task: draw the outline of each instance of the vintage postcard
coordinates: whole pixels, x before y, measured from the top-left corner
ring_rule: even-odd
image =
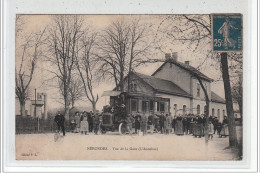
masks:
[[[212,14],[135,15],[57,15],[17,14],[15,28],[15,160],[132,160],[165,161],[243,161],[243,84],[243,28],[242,23],[243,15],[230,13],[220,14]]]

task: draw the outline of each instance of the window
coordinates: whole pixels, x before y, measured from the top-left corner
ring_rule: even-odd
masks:
[[[214,118],[215,115],[215,111],[213,107],[212,111],[212,115]]]
[[[133,84],[131,82],[130,87],[130,91],[133,91]]]
[[[200,84],[197,84],[197,97],[200,97]]]
[[[147,112],[148,110],[148,102],[146,101],[142,101],[142,112]]]
[[[150,111],[153,111],[154,109],[154,103],[151,99],[150,104]]]
[[[200,105],[197,105],[197,113],[199,116],[200,112]]]
[[[176,117],[177,115],[177,104],[174,104],[174,113]]]
[[[115,102],[114,98],[110,97],[110,104],[113,108],[115,106]]]
[[[165,102],[165,112],[169,112],[169,108],[168,110],[169,106],[168,102]]]
[[[207,110],[206,111],[207,107],[206,104],[204,107],[204,113],[206,116],[206,112]]]
[[[186,105],[183,105],[183,115],[187,114],[186,113]]]
[[[137,91],[137,84],[134,84],[134,91]]]
[[[132,112],[136,112],[137,110],[137,100],[135,99],[131,99],[131,110]]]
[[[220,119],[220,109],[218,109],[217,112],[218,119]]]
[[[130,86],[130,91],[133,91],[131,92],[136,91],[137,91],[137,85],[135,83],[131,83]]]
[[[165,106],[164,102],[160,102],[160,111],[163,112],[165,111]]]
[[[38,93],[37,94],[37,100],[43,100],[42,96],[44,96],[42,94]]]
[[[225,115],[225,110],[223,110],[223,118]]]

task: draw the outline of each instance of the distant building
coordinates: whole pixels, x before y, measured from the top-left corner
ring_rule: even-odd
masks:
[[[35,118],[36,117],[43,118],[47,118],[47,94],[43,93],[37,93],[37,95],[36,102],[34,96],[33,98],[29,98],[26,100],[25,107],[25,113],[27,117],[31,117]],[[20,115],[20,105],[18,97],[16,97],[15,100],[15,115]],[[35,110],[36,108],[36,112]]]
[[[223,121],[223,117],[226,116],[226,107],[225,100],[212,91],[211,90],[211,82],[214,81],[190,65],[188,61],[182,63],[177,60],[177,54],[173,54],[172,58],[168,53],[166,56],[166,62],[161,65],[151,76],[142,74],[141,73],[131,72],[125,79],[123,83],[123,91],[128,91],[128,79],[130,76],[130,84],[129,95],[130,99],[128,107],[129,107],[130,113],[145,113],[147,114],[165,112],[171,112],[171,116],[175,116],[189,114],[199,115],[204,114],[206,105],[204,93],[195,75],[200,77],[207,91],[210,100],[209,107],[209,116],[218,117],[219,121]],[[113,106],[114,99],[112,98],[119,94],[120,87],[117,85],[113,92],[111,92],[110,102]]]

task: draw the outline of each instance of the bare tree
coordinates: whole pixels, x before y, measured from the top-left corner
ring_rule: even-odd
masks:
[[[38,59],[42,57],[43,56],[43,52],[40,48],[44,45],[45,37],[44,39],[45,28],[44,30],[37,33],[30,34],[29,36],[26,36],[25,40],[19,45],[16,46],[16,59],[15,76],[15,80],[16,84],[15,91],[17,97],[18,97],[20,105],[20,114],[25,117],[25,103],[29,96],[29,89],[35,70]],[[20,16],[17,16],[16,19],[16,36],[18,36],[18,31],[19,33],[22,29],[22,23]]]
[[[164,22],[168,24],[162,29],[158,29],[158,32],[165,34],[172,44],[173,43],[178,42],[187,45],[188,49],[195,51],[202,49],[211,45],[212,38],[211,33],[211,15],[173,15],[166,18],[162,20],[161,24],[162,26]],[[235,121],[234,123],[233,104],[231,94],[230,80],[229,75],[227,54],[223,53],[220,55],[212,51],[207,51],[207,55],[206,58],[220,59],[221,68],[225,91],[226,105],[227,109],[227,113],[229,121],[229,130],[230,134],[229,141],[230,146],[237,146],[236,132]],[[206,131],[205,138],[206,144],[208,140],[207,135],[208,131],[207,126],[208,128],[208,116],[209,110],[208,101],[206,101],[207,106],[206,109]],[[235,56],[230,56],[230,60],[241,61],[236,54],[232,54]],[[204,87],[200,81],[200,83],[206,97],[206,99],[208,95]]]
[[[99,99],[98,93],[95,97],[93,86],[94,88],[95,80],[94,75],[93,75],[95,64],[93,52],[95,51],[96,42],[96,38],[97,34],[95,33],[91,33],[91,34],[83,36],[79,44],[80,46],[77,48],[82,51],[78,51],[77,54],[76,59],[77,57],[76,66],[80,77],[83,84],[83,88],[88,101],[90,101],[92,105],[92,109],[95,114],[96,111],[96,105]]]
[[[130,31],[130,53],[129,66],[128,73],[132,72],[134,68],[135,68],[142,64],[138,62],[143,61],[145,61],[150,58],[147,57],[150,55],[149,51],[151,47],[151,43],[147,44],[146,40],[145,42],[145,37],[147,37],[147,29],[148,29],[146,25],[141,25],[139,20],[133,20],[129,29]],[[128,79],[128,93],[130,89],[130,84],[131,80],[130,78],[131,76],[129,74]]]
[[[84,93],[84,89],[83,84],[81,80],[81,78],[80,78],[75,75],[74,74],[71,80],[69,88],[68,87],[69,93],[69,106],[71,111],[75,106],[75,103],[83,97]],[[63,81],[59,80],[58,83],[59,83],[58,88],[63,98],[64,98],[64,89],[63,85],[64,87]]]
[[[70,92],[69,90],[71,85],[73,72],[75,68],[76,54],[76,46],[78,42],[84,33],[83,28],[83,21],[80,16],[74,15],[55,15],[53,18],[53,22],[49,31],[49,50],[51,55],[48,59],[52,65],[56,67],[52,72],[62,83],[65,114],[65,118],[67,119],[69,118],[70,100]]]
[[[84,92],[83,83],[81,79],[82,78],[74,77],[73,78],[71,81],[70,88],[69,86],[70,100],[71,100],[70,105],[70,110],[74,108],[75,106],[76,101],[81,100],[82,96],[83,98]]]
[[[127,22],[123,20],[113,22],[109,27],[105,29],[103,34],[101,36],[101,40],[99,46],[100,53],[96,55],[98,62],[99,60],[100,67],[99,73],[104,77],[108,76],[114,80],[116,85],[119,85],[120,90],[123,90],[123,86],[122,83],[125,76],[130,72],[140,65],[140,59],[149,59],[150,54],[149,50],[151,47],[152,41],[148,41],[147,38],[151,38],[149,29],[149,25],[142,23],[138,19]]]

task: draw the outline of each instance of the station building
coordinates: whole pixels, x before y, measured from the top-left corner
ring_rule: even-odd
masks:
[[[226,107],[225,100],[212,91],[211,90],[211,83],[214,81],[190,65],[188,61],[184,63],[177,61],[177,56],[170,57],[167,54],[166,61],[150,76],[135,72],[131,72],[123,81],[123,91],[121,91],[119,86],[116,86],[114,90],[106,95],[110,95],[110,104],[114,105],[115,98],[122,92],[124,91],[128,91],[128,86],[130,87],[129,92],[128,108],[131,114],[139,113],[144,114],[151,114],[164,112],[165,113],[171,113],[172,116],[181,116],[189,114],[199,115],[204,114],[206,106],[205,96],[203,91],[197,78],[198,77],[200,78],[208,94],[210,102],[209,105],[209,115],[217,118],[222,122],[226,112]]]

